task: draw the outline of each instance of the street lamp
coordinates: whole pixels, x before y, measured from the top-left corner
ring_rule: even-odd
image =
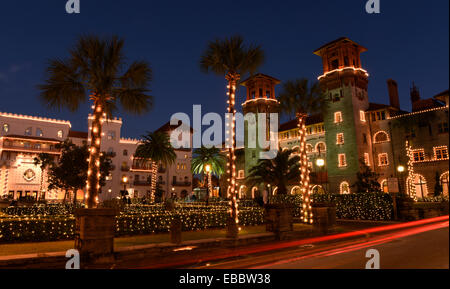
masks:
[[[399,171],[400,176],[400,180],[399,189],[402,188],[403,190],[403,173],[404,173],[406,169],[405,166],[401,165],[400,164],[397,168],[398,173]]]
[[[320,187],[321,187],[323,191],[325,191],[323,187],[322,178],[323,172],[323,168],[325,164],[325,160],[322,158],[318,158],[316,161],[316,165],[320,168],[321,172],[321,174],[319,179]]]
[[[123,194],[123,198],[127,197],[126,196],[126,186],[128,182],[128,178],[127,176],[123,176],[122,178],[122,182],[124,186]]]

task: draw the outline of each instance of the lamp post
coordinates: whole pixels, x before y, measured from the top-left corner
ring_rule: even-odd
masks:
[[[397,168],[397,170],[400,176],[399,185],[399,192],[402,192],[403,188],[403,175],[406,169],[405,168],[403,165],[399,165]]]
[[[325,160],[321,158],[319,158],[316,160],[316,164],[320,169],[321,174],[319,179],[320,187],[321,187],[324,192],[325,190],[323,188],[322,176],[323,172],[323,168],[325,164]]]

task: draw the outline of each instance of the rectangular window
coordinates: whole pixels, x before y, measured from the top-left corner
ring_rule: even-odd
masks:
[[[243,179],[245,177],[245,173],[244,170],[239,170],[238,173],[238,177],[239,179]]]
[[[344,144],[344,134],[342,133],[338,133],[336,137],[336,144],[340,145],[343,144]]]
[[[335,123],[339,123],[343,122],[342,113],[340,112],[335,112],[334,115],[334,121]]]
[[[425,159],[425,154],[423,149],[419,149],[421,150],[417,150],[413,151],[413,161],[416,162],[424,161]]]
[[[108,131],[107,135],[107,139],[110,140],[115,140],[115,135],[116,137],[115,131]]]
[[[341,167],[345,167],[347,166],[346,159],[346,155],[344,154],[339,154],[338,157],[338,166]]]
[[[448,124],[449,123],[446,122],[438,124],[438,129],[439,133],[448,133],[449,131]]]
[[[361,110],[360,113],[360,119],[362,122],[366,122],[365,112]]]
[[[370,164],[369,153],[364,153],[364,162],[366,166],[370,166]]]
[[[434,147],[434,152],[435,160],[447,160],[449,159],[448,150],[447,146],[443,146],[439,147]]]
[[[371,113],[372,117],[372,121],[375,122],[376,120],[376,114],[375,113]]]
[[[387,153],[382,153],[378,155],[379,166],[387,166],[389,165],[388,161],[388,157]]]

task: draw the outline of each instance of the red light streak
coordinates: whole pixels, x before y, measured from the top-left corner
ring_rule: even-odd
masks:
[[[408,228],[433,223],[445,221],[449,221],[449,215],[432,218],[412,222],[389,225],[366,229],[350,232],[326,236],[315,237],[306,239],[281,243],[256,246],[256,247],[240,249],[229,253],[211,256],[206,256],[202,258],[185,260],[168,264],[156,264],[144,268],[170,268],[179,267],[191,264],[216,260],[224,259],[269,251],[282,249],[304,245],[349,238],[352,237],[363,236],[372,233],[377,233]]]

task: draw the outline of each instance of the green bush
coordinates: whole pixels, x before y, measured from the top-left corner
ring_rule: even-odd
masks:
[[[209,211],[201,210],[178,210],[173,212],[161,211],[149,213],[131,214],[126,214],[122,213],[116,217],[116,236],[138,235],[162,232],[168,232],[172,218],[180,217],[182,224],[182,230],[187,231],[192,231],[213,228],[224,228],[229,214],[227,210],[223,208]],[[0,218],[0,243],[53,241],[74,239],[75,231],[75,218],[72,216],[36,216],[32,217]],[[264,223],[264,213],[262,208],[249,208],[239,210],[240,225],[244,226],[259,225]]]

